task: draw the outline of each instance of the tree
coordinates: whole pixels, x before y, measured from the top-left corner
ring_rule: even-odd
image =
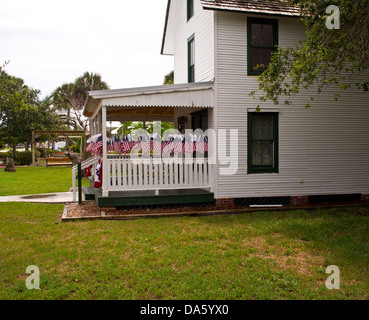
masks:
[[[32,89],[25,85],[23,79],[12,76],[6,73],[4,69],[5,64],[0,69],[0,135],[3,141],[13,146],[13,156],[15,159],[16,153],[16,145],[20,143],[31,143],[32,130],[39,130],[50,129],[59,124],[58,119],[52,111],[48,103],[39,99],[39,90]]]
[[[164,76],[164,80],[163,84],[166,85],[174,84],[174,71],[171,71],[171,72]]]
[[[109,86],[102,79],[101,74],[85,72],[82,76],[78,77],[73,83],[66,83],[55,89],[52,95],[54,106],[60,110],[67,111],[68,126],[72,126],[77,130],[76,126],[80,126],[85,132],[88,125],[88,119],[84,118],[82,113],[84,105],[88,96],[88,91],[101,90],[109,89]]]
[[[350,88],[352,83],[367,92],[369,88],[369,77],[358,77],[358,74],[368,70],[369,66],[369,0],[333,0],[328,2],[324,0],[288,0],[290,4],[301,7],[301,18],[306,28],[306,37],[296,48],[280,48],[273,54],[271,62],[266,70],[258,77],[259,83],[259,88],[262,92],[262,96],[256,97],[261,101],[271,100],[276,104],[280,103],[281,97],[285,97],[284,104],[291,104],[291,98],[303,89],[311,89],[316,86],[316,93],[320,94],[329,86],[336,86],[335,100],[339,97],[339,90]],[[338,5],[340,16],[333,16],[333,11],[327,9],[328,5]],[[333,29],[329,26],[339,18],[340,29]],[[305,107],[309,107],[315,97],[311,96]],[[255,96],[256,92],[250,94]]]
[[[66,83],[54,90],[52,94],[54,107],[59,110],[63,110],[67,112],[67,118],[68,128],[72,127],[76,130],[82,128],[83,131],[86,131],[88,124],[88,120],[83,116],[82,111],[88,96],[89,91],[110,89],[107,83],[103,81],[101,75],[97,73],[92,73],[86,72],[81,76],[77,78],[71,83]],[[82,159],[85,159],[86,155],[85,149],[85,145],[83,145],[82,152]]]
[[[152,122],[145,122],[145,129],[144,127],[144,123],[142,122],[134,122],[130,121],[132,122],[126,122],[122,123],[121,127],[117,131],[119,136],[125,136],[131,133],[131,132],[135,130],[144,129],[148,131],[149,133],[153,133],[154,127],[154,123]],[[161,122],[161,134],[162,134],[166,131],[174,128],[172,122]]]

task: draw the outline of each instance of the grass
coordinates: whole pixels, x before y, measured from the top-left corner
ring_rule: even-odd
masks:
[[[94,221],[58,223],[63,206],[19,203],[2,203],[0,207],[0,299],[369,299],[369,208],[359,207],[310,211],[268,212],[193,218],[189,217],[126,221]],[[324,284],[328,276],[324,271],[328,265],[338,265],[341,273],[341,290],[328,290]],[[40,269],[40,290],[28,290],[25,285],[26,269],[30,265],[37,265]]]
[[[71,166],[66,167],[17,167],[15,173],[11,172],[5,172],[2,168],[0,171],[0,196],[22,195],[47,193],[62,192],[67,192],[72,186],[72,179]],[[82,183],[84,187],[89,185],[88,179],[84,179]]]

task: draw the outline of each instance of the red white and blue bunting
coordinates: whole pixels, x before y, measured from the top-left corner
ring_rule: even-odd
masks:
[[[178,135],[169,137],[164,141],[154,140],[151,136],[150,140],[144,136],[139,138],[139,141],[132,141],[131,136],[129,135],[121,138],[116,136],[114,140],[108,139],[107,144],[107,152],[112,153],[114,152],[120,155],[130,154],[132,152],[130,151],[148,153],[161,153],[168,154],[172,153],[179,154],[179,153],[186,154],[191,154],[195,152],[202,154],[208,153],[208,141],[207,137],[200,138],[194,135],[184,136],[186,135]],[[102,135],[100,134],[92,137],[87,141],[88,145],[86,151],[90,152],[91,154],[101,156],[103,153],[103,148]]]

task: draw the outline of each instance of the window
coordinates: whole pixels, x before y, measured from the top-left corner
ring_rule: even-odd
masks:
[[[192,128],[193,130],[200,129],[204,132],[208,129],[208,110],[206,109],[207,110],[202,110],[192,113],[191,114]]]
[[[250,112],[248,115],[248,173],[279,173],[278,162],[278,113],[260,112]]]
[[[194,1],[192,0],[187,0],[187,21],[189,21],[194,14]]]
[[[194,35],[188,39],[188,83],[194,82],[195,80],[195,48]]]
[[[278,20],[265,19],[249,18],[248,21],[248,75],[258,75],[262,73],[266,68],[269,64],[271,60],[272,52],[276,50],[276,46],[278,46]],[[262,69],[253,69],[258,65],[263,65],[266,67]]]

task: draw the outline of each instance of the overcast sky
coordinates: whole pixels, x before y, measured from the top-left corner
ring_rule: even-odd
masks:
[[[173,69],[173,57],[160,55],[167,0],[65,0],[1,0],[0,21],[0,64],[8,60],[12,61],[6,68],[8,73],[24,79],[27,85],[42,91],[42,97],[48,95],[57,87],[64,83],[73,81],[86,71],[99,73],[112,89],[162,84],[164,76]]]

